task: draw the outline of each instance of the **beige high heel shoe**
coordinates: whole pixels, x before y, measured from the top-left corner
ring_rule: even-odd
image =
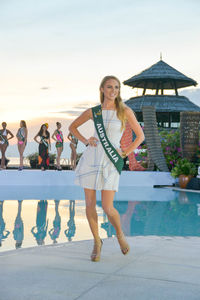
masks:
[[[101,251],[103,243],[103,242],[100,238],[100,242],[96,243],[95,241],[93,249],[91,256],[91,261],[96,262],[100,261]]]
[[[122,251],[123,255],[127,255],[130,251],[130,247],[126,240],[125,236],[122,232],[122,234],[116,235],[119,243],[120,245],[121,253]],[[119,242],[124,241],[125,246],[121,246],[121,243]]]

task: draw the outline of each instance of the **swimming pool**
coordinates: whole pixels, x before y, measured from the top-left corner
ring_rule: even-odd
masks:
[[[0,199],[0,251],[3,251],[40,245],[46,245],[81,240],[91,239],[92,237],[85,215],[85,203],[83,200],[67,199],[59,198],[63,192],[57,187],[52,187],[54,199],[45,197],[49,193],[42,188],[36,192],[32,190],[26,190],[26,198],[23,189],[19,190],[16,186],[12,191],[13,198],[4,200],[1,192]],[[123,230],[127,236],[147,236],[151,235],[162,236],[182,236],[186,237],[193,236],[200,236],[200,193],[196,193],[181,191],[175,191],[164,189],[155,189],[156,197],[149,200],[145,200],[145,191],[140,189],[140,193],[138,189],[135,195],[126,193],[125,199],[119,201],[115,200],[114,204],[120,214],[121,221]],[[102,209],[100,201],[97,201],[97,209],[99,220],[100,236],[104,238],[115,236],[115,230],[108,220]],[[140,195],[139,199],[135,200],[136,195]],[[167,196],[163,199],[164,194]]]

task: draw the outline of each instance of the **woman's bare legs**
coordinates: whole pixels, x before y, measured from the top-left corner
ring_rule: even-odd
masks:
[[[99,237],[98,222],[98,218],[96,210],[96,191],[91,189],[84,189],[85,194],[86,208],[86,214],[89,225],[94,238],[94,240],[98,242],[100,238]]]
[[[102,198],[102,207],[104,211],[108,217],[109,220],[115,229],[116,230],[116,234],[118,235],[122,234],[122,232],[120,218],[118,211],[114,208],[113,203],[115,192],[116,191],[106,190],[102,190],[102,194],[101,192]]]
[[[7,144],[3,144],[0,146],[1,154],[2,154],[1,161],[1,168],[5,168],[5,153],[7,148]]]
[[[115,229],[118,240],[119,243],[123,254],[127,254],[129,250],[129,246],[126,241],[121,227],[120,216],[117,210],[114,208],[113,203],[115,192],[116,191],[106,190],[102,190],[101,197],[102,195],[102,207],[104,211],[108,217],[109,220]]]
[[[23,144],[18,144],[18,149],[20,156],[20,163],[19,167],[22,168],[23,166],[23,154],[26,146],[24,142]]]
[[[71,163],[72,169],[73,171],[76,167],[76,160],[77,156],[76,149],[73,143],[70,143],[71,151]]]
[[[86,214],[89,225],[94,238],[94,246],[93,251],[91,257],[92,261],[99,261],[100,257],[101,248],[102,244],[101,240],[99,236],[98,223],[98,218],[96,210],[96,191],[91,189],[84,189],[85,194],[86,208]]]
[[[57,158],[56,156],[57,168],[61,169],[59,168],[61,168],[60,163],[60,159],[63,149],[63,147],[58,147],[57,150]]]

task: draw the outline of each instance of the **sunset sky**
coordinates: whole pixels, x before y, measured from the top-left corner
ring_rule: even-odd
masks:
[[[80,107],[88,107],[98,102],[99,98],[99,83],[104,75],[113,74],[123,81],[140,72],[158,61],[162,51],[163,60],[186,75],[200,83],[200,1],[196,0],[157,1],[111,0],[76,0],[72,1],[62,0],[7,0],[0,2],[0,39],[1,43],[0,52],[0,122],[5,120],[13,131],[20,119],[26,119],[32,132],[30,135],[31,139],[41,122],[49,121],[52,130],[56,120],[61,120],[66,128],[76,114],[80,114]],[[136,93],[129,87],[122,85],[122,99],[128,99]],[[196,103],[200,105],[200,99],[196,99]]]

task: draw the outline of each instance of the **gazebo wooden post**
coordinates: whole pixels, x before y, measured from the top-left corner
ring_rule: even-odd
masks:
[[[160,82],[158,81],[156,85],[156,95],[160,94],[159,93]]]
[[[168,128],[172,128],[171,127],[172,116],[170,112],[168,114]]]
[[[161,95],[163,95],[164,90],[164,86],[162,81],[161,83]]]
[[[176,82],[174,79],[173,83],[174,81],[174,87],[176,96],[178,96],[178,92]]]
[[[145,95],[146,90],[147,82],[145,82],[143,91],[142,95]]]

